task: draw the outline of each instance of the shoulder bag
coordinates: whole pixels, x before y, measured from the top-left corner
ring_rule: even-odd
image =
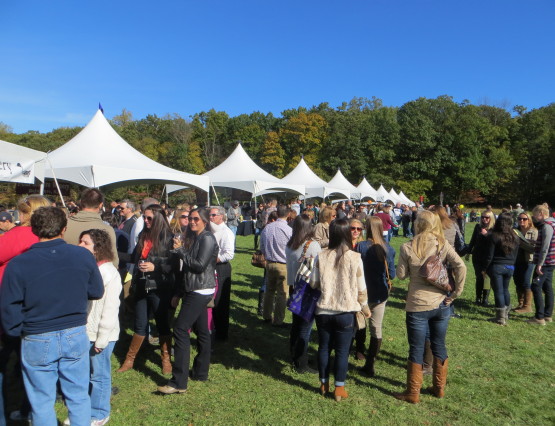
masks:
[[[251,261],[251,265],[255,267],[261,268],[265,268],[266,266],[266,260],[264,254],[259,250],[257,250],[252,256]]]
[[[448,293],[449,293],[455,290],[454,280],[444,264],[441,259],[445,246],[440,252],[439,250],[433,255],[427,258],[420,268],[419,275],[423,278],[430,284]]]
[[[312,257],[306,258],[306,251],[313,240],[310,240],[305,243],[301,258],[301,262],[294,281],[293,292],[288,301],[287,304],[288,309],[293,313],[301,317],[308,322],[313,321],[316,305],[321,295],[321,291],[317,289],[313,289],[309,284],[310,278],[314,265],[314,258]]]

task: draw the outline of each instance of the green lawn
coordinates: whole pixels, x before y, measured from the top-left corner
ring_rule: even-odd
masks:
[[[156,387],[168,380],[161,375],[158,347],[143,346],[134,371],[115,373],[126,352],[130,334],[117,345],[113,359],[114,383],[121,391],[112,398],[111,425],[252,424],[396,424],[533,424],[542,425],[555,424],[555,323],[542,327],[525,324],[524,316],[512,315],[508,327],[502,327],[487,321],[493,314],[493,308],[474,307],[474,275],[471,264],[463,296],[455,305],[464,318],[451,321],[447,337],[450,365],[445,399],[438,399],[423,393],[420,405],[413,405],[393,399],[392,392],[403,390],[406,375],[405,368],[408,347],[403,312],[406,282],[395,281],[384,319],[384,342],[376,368],[378,377],[371,379],[359,375],[355,368],[363,364],[351,357],[346,388],[350,394],[349,398],[338,403],[317,393],[319,381],[317,375],[298,374],[291,368],[288,355],[288,331],[264,325],[255,312],[262,270],[250,266],[252,237],[238,237],[238,250],[233,262],[232,323],[229,341],[216,347],[208,382],[190,382],[188,394],[164,396],[155,393]],[[314,329],[311,351],[314,362],[318,336]],[[392,240],[396,250],[406,239],[399,237]],[[64,408],[59,405],[59,420],[65,418]],[[430,385],[431,378],[426,376],[424,386]],[[290,313],[285,320],[291,322]]]

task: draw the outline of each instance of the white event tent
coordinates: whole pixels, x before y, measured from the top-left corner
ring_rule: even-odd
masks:
[[[363,179],[357,187],[357,191],[361,200],[365,198],[370,198],[371,200],[375,201],[377,197],[376,191],[369,183],[366,178],[365,176]]]
[[[341,192],[346,195],[348,191],[348,198],[354,197],[359,198],[358,189],[348,181],[341,172],[339,167],[335,175],[328,183],[329,187],[339,188],[343,191]]]
[[[401,191],[399,194],[399,197],[401,201],[401,203],[403,203],[411,207],[415,205],[416,204],[412,201]]]
[[[287,175],[280,181],[292,184],[302,183],[305,187],[305,198],[315,197],[324,198],[332,194],[341,194],[348,198],[350,195],[350,191],[336,187],[331,186],[318,176],[314,172],[305,162],[304,158],[301,158],[297,166]]]
[[[392,202],[396,203],[401,202],[399,195],[398,195],[394,189],[395,188],[391,188],[391,189],[389,192],[389,198]]]
[[[192,186],[205,191],[209,191],[209,179],[205,176],[200,176],[179,171],[162,165],[144,155],[136,150],[117,134],[99,109],[96,114],[83,130],[68,142],[48,155],[49,160],[54,172],[46,170],[45,176],[73,182],[88,187],[98,187],[132,181],[148,183],[171,183]]]
[[[376,192],[376,200],[374,201],[383,202],[384,202],[390,199],[390,195],[389,194],[386,190],[383,185],[380,185],[380,186]]]
[[[42,183],[44,180],[44,173],[47,154],[43,152],[28,148],[4,141],[0,140],[0,181],[7,182],[31,184],[35,184],[35,178]]]

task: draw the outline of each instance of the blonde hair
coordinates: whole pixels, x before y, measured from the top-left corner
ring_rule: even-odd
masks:
[[[329,223],[331,218],[334,211],[335,210],[331,208],[333,207],[326,206],[328,207],[323,208],[320,213],[319,220],[322,223]]]
[[[363,229],[364,229],[364,227],[362,223],[359,219],[353,218],[349,220],[349,225],[352,226],[356,223],[360,224],[360,228]],[[364,241],[363,235],[362,231],[361,231],[357,239],[354,243],[357,244],[362,241]],[[381,222],[381,219],[380,220]]]
[[[432,212],[426,210],[418,213],[415,223],[415,229],[416,235],[411,244],[413,250],[418,258],[422,259],[430,252],[432,247],[437,245],[438,250],[441,250],[445,246],[445,241],[441,224],[439,217]],[[441,234],[437,232],[441,230]]]
[[[530,230],[536,229],[533,223],[532,216],[529,212],[522,212],[517,215],[517,223],[518,221],[518,217],[521,215],[526,215],[526,216],[528,219],[528,228],[525,229]],[[520,229],[520,224],[519,227]]]
[[[382,220],[377,216],[370,216],[366,221],[366,226],[367,240],[372,240],[373,244],[381,246],[383,250],[382,253],[384,260],[387,252],[387,246],[383,237],[383,232],[384,232]]]
[[[481,216],[486,216],[490,217],[490,220],[488,225],[486,229],[489,230],[493,229],[494,226],[496,221],[493,211],[487,210],[483,212]]]
[[[549,217],[549,211],[548,206],[545,202],[544,204],[536,205],[533,210],[531,214],[536,215],[540,213],[543,214],[544,217]]]
[[[30,195],[20,200],[17,205],[17,209],[23,216],[20,224],[23,226],[30,226],[30,221],[33,214],[38,208],[43,207],[48,207],[52,206],[52,202],[48,200],[48,199],[41,195],[36,194],[34,195]]]

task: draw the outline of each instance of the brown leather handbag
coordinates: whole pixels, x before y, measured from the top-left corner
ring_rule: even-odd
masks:
[[[264,268],[266,267],[266,261],[265,257],[260,250],[257,250],[252,256],[251,261],[251,265],[255,267]]]
[[[445,246],[442,250],[427,258],[420,268],[419,271],[419,275],[432,285],[448,293],[449,293],[455,290],[455,285],[454,280],[445,265],[441,259]]]

